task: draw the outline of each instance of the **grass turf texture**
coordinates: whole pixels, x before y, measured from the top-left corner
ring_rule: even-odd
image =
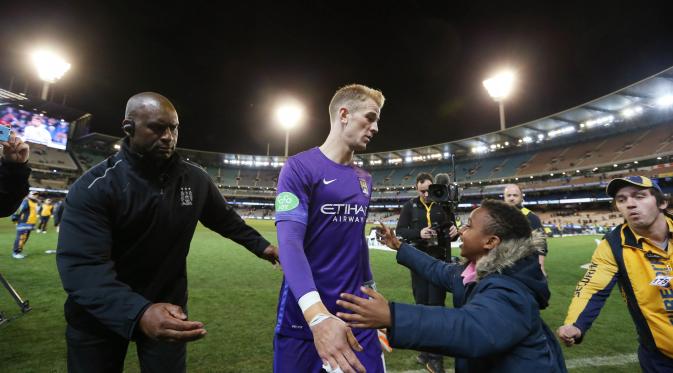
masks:
[[[282,279],[282,273],[237,245],[200,226],[195,234],[188,260],[190,318],[204,322],[209,333],[206,338],[188,345],[188,372],[270,372],[272,364],[272,343],[278,290]],[[0,271],[22,297],[30,300],[33,311],[0,328],[0,372],[66,372],[65,323],[62,308],[65,298],[55,265],[55,254],[44,254],[45,250],[55,249],[56,235],[51,223],[47,234],[32,233],[24,251],[28,256],[23,260],[11,259],[11,247],[15,237],[14,225],[6,218],[0,220],[0,242],[4,243],[0,252]],[[587,263],[595,247],[594,236],[552,238],[549,242],[550,252],[546,262],[552,293],[551,306],[542,313],[548,325],[555,330],[562,322],[575,285],[585,272],[579,265]],[[619,293],[615,290],[594,326],[580,347],[564,348],[566,359],[616,355],[636,352],[637,344],[635,330]],[[397,264],[393,253],[371,250],[371,264],[379,289],[387,299],[403,302],[412,302],[409,273],[407,269]],[[421,368],[415,361],[416,352],[397,349],[386,356],[388,371],[416,370]],[[578,368],[572,372],[632,372],[638,370],[637,363],[619,366]],[[18,308],[4,289],[0,289],[0,309],[8,316],[18,314]],[[271,242],[276,242],[275,228],[270,221],[250,221]],[[125,371],[132,372],[139,371],[134,345],[130,345]],[[452,367],[452,359],[446,357],[446,367]]]

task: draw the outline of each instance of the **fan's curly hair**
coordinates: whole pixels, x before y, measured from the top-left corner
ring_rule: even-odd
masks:
[[[530,238],[532,231],[528,219],[518,208],[500,200],[490,199],[484,199],[480,207],[486,210],[491,219],[490,224],[483,229],[486,233],[496,235],[502,240],[526,238]]]

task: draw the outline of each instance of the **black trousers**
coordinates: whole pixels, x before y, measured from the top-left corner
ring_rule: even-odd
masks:
[[[410,270],[411,276],[413,296],[416,304],[436,306],[445,306],[446,290],[433,284],[424,278],[422,275],[412,270]],[[439,360],[443,359],[442,355],[421,352],[421,355],[427,360]],[[435,258],[434,251],[429,253]]]
[[[38,228],[38,230],[46,231],[47,225],[50,217],[40,217],[40,222]]]
[[[68,325],[66,329],[67,355],[68,373],[119,373],[123,372],[124,362],[128,347],[129,341],[119,336],[107,334],[103,336],[78,330]],[[136,347],[142,373],[186,373],[186,343],[173,343],[153,340],[144,336],[136,341]]]
[[[653,351],[646,348],[640,343],[638,350],[638,357],[641,368],[644,373],[662,373],[673,372],[673,359],[666,356],[657,350]]]
[[[438,306],[445,306],[446,292],[443,288],[438,287],[428,281],[422,276],[412,270],[411,273],[412,288],[414,299],[416,304]]]
[[[446,292],[443,288],[436,286],[424,278],[421,274],[417,273],[412,270],[411,275],[412,288],[415,304],[437,306],[445,306]],[[444,249],[434,246],[432,247],[418,248],[436,259],[443,259],[445,255]]]

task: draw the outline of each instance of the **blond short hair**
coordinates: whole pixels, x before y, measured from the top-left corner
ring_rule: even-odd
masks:
[[[338,89],[330,102],[329,107],[330,120],[334,120],[338,115],[339,108],[345,105],[349,106],[353,110],[357,109],[363,103],[368,99],[372,99],[377,104],[379,108],[382,108],[385,102],[385,98],[380,90],[373,89],[360,84],[350,84]]]

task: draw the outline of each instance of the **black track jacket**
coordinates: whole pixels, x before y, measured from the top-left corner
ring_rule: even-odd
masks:
[[[225,200],[206,172],[201,167],[183,160],[176,153],[161,169],[130,150],[126,141],[119,152],[89,170],[72,185],[66,199],[57,250],[57,265],[64,288],[68,295],[64,308],[66,320],[72,327],[85,331],[108,334],[112,332],[125,338],[132,339],[137,322],[146,308],[152,303],[165,302],[185,306],[187,301],[186,257],[198,220],[214,231],[242,245],[259,256],[269,244],[258,232],[246,224]]]

